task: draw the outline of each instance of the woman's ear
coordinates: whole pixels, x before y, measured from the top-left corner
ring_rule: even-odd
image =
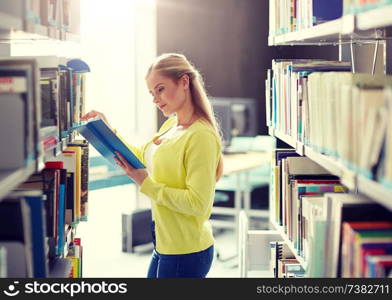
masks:
[[[185,74],[181,77],[181,82],[184,88],[184,90],[190,89],[189,88],[189,82],[190,80],[189,75]]]

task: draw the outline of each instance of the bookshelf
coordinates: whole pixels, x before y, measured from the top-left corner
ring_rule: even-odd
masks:
[[[276,222],[272,221],[273,228],[280,234],[283,240],[287,245],[292,253],[304,269],[306,269],[307,265],[306,259],[305,261],[304,258],[299,255],[297,250],[294,246],[292,242],[292,241],[289,240],[282,226],[278,225]]]
[[[79,162],[82,166],[88,156],[88,150],[82,150],[85,145],[77,141],[82,139],[72,129],[79,124],[78,116],[83,113],[84,101],[84,73],[89,71],[75,65],[67,65],[71,58],[77,58],[80,54],[75,54],[77,50],[68,52],[69,48],[80,42],[80,0],[72,1],[71,7],[66,7],[66,1],[24,0],[3,1],[0,6],[0,35],[1,77],[11,81],[11,89],[2,81],[0,96],[7,102],[10,94],[26,100],[16,114],[25,124],[22,138],[16,138],[10,133],[10,138],[18,141],[25,149],[21,167],[8,169],[0,162],[0,213],[5,214],[1,210],[14,203],[23,203],[29,210],[21,210],[23,218],[17,219],[23,233],[23,238],[19,235],[10,239],[4,230],[10,230],[6,222],[2,234],[0,246],[6,255],[0,258],[1,267],[7,269],[6,277],[38,277],[61,278],[73,276],[81,277],[81,246],[80,239],[76,238],[76,229],[78,221],[85,221],[86,195],[78,194],[71,186],[83,188],[76,178],[76,168],[72,175],[68,164],[55,164],[64,159],[64,150],[74,156],[73,167]],[[56,11],[56,16],[46,15],[47,21],[51,24],[45,24],[44,5],[49,13]],[[17,77],[23,79],[20,92],[16,90]],[[68,194],[61,188],[71,183]],[[74,208],[79,203],[81,212],[75,213],[78,207]],[[44,93],[45,81],[50,83]],[[44,72],[54,72],[54,78]],[[23,249],[23,251],[13,252],[14,249]],[[8,121],[3,119],[2,127]],[[15,111],[8,107],[7,112]],[[1,136],[4,141],[9,137]],[[64,53],[70,57],[64,59]],[[18,266],[11,270],[9,266]],[[82,167],[78,174],[83,174]],[[4,129],[1,135],[6,135]],[[19,253],[23,258],[14,254]]]
[[[293,101],[300,101],[299,99],[302,95],[291,98],[285,94],[289,90],[288,94],[292,94],[292,82],[290,82],[291,70],[289,66],[286,70],[283,61],[280,65],[275,65],[278,76],[288,76],[279,83],[274,82],[273,87],[269,86],[269,88],[275,88],[279,91],[274,91],[276,98],[282,97],[285,102],[278,102],[277,107],[271,107],[276,102],[268,102],[267,113],[267,119],[269,135],[277,138],[293,148],[296,155],[307,158],[312,162],[316,163],[331,174],[336,176],[340,179],[340,183],[344,186],[353,197],[359,197],[363,204],[358,204],[357,209],[367,210],[364,203],[371,203],[366,205],[373,205],[375,204],[388,215],[388,221],[391,215],[387,213],[392,211],[392,189],[381,181],[379,173],[368,174],[356,164],[354,160],[350,163],[345,161],[341,153],[337,152],[328,148],[331,144],[329,139],[333,130],[326,127],[326,123],[318,122],[318,127],[310,127],[314,136],[305,136],[300,137],[298,131],[298,120],[306,122],[302,119],[297,119],[299,112],[303,114],[302,107],[300,112],[297,106],[293,106]],[[391,38],[387,36],[391,25],[392,27],[392,4],[388,5],[367,10],[357,9],[352,13],[344,15],[336,19],[325,22],[321,24],[297,31],[287,32],[298,26],[302,26],[292,20],[285,23],[280,19],[271,25],[270,19],[270,35],[268,39],[269,46],[319,45],[318,46],[330,45],[339,46],[339,60],[351,61],[353,66],[355,62],[353,47],[350,54],[350,49],[344,48],[346,45],[363,44],[376,45],[376,51],[378,42],[383,43],[384,51],[384,75],[390,70],[386,67],[388,64],[389,47],[388,40]],[[300,265],[305,269],[310,268],[314,275],[314,265],[310,266],[313,261],[306,261],[302,255],[304,255],[303,228],[298,229],[302,224],[303,221],[296,221],[297,217],[296,215],[298,207],[292,206],[292,202],[282,204],[277,201],[270,212],[270,220],[271,230],[277,232],[283,241],[288,247]],[[337,268],[337,266],[343,254],[338,251],[342,251],[339,244],[339,236],[334,245],[337,259],[332,267],[328,267],[323,270],[325,275],[334,274],[338,276],[342,275],[339,271],[346,272]],[[337,211],[341,209],[336,207],[338,202],[332,202],[328,197],[318,200],[325,200],[323,208],[325,211],[328,207],[327,215],[332,211]],[[275,5],[284,3],[286,11],[285,17],[290,16],[290,3],[295,5],[296,1],[282,1],[284,2],[275,1]],[[367,56],[359,56],[361,60],[370,61],[375,58]],[[316,140],[314,132],[317,131],[317,135],[326,135],[327,137]],[[282,218],[291,218],[291,220],[283,220],[284,227],[278,223],[277,218],[282,222]],[[317,118],[321,112],[316,110],[317,114],[313,112],[312,118]],[[283,216],[275,215],[277,211],[282,210],[283,205]],[[282,24],[292,26],[282,30]],[[271,94],[266,93],[266,99],[272,98]],[[350,88],[350,94],[355,87],[353,83]],[[279,84],[282,84],[284,90],[279,90]],[[297,132],[291,136],[285,132]],[[314,88],[312,98],[321,94],[314,93]],[[272,111],[274,114],[274,118],[268,116]],[[273,7],[272,14],[276,13],[277,9]],[[343,195],[342,198],[347,197],[347,200],[351,195]],[[348,113],[355,114],[352,110],[347,110]],[[329,109],[326,103],[322,108]],[[334,142],[342,140],[335,137]],[[280,190],[278,194],[284,193],[288,192]],[[302,210],[298,218],[303,217]],[[274,30],[280,33],[275,36]],[[380,162],[380,157],[378,157],[376,162]],[[365,219],[354,219],[357,221],[361,221]],[[308,249],[305,257],[309,256]],[[271,74],[268,74],[267,82],[269,79]],[[340,151],[342,149],[335,148],[336,151]],[[298,93],[303,93],[302,89],[298,92],[297,88]],[[297,246],[295,246],[293,241],[296,241]],[[351,73],[355,73],[355,67]],[[331,122],[333,119],[325,119]],[[301,127],[301,133],[305,130]],[[293,62],[292,68],[296,67]],[[295,209],[294,213],[289,210]],[[377,84],[383,86],[382,82]],[[298,81],[298,85],[303,82]],[[384,86],[389,86],[386,82]],[[323,90],[325,94],[328,90]],[[384,147],[381,151],[386,151]],[[303,203],[299,199],[298,203]],[[296,102],[295,105],[301,105]],[[302,127],[307,125],[301,124]],[[304,141],[308,140],[305,145]],[[290,201],[296,201],[298,200],[287,200]],[[336,222],[335,226],[339,227]],[[270,4],[274,1],[270,0]],[[316,68],[314,72],[318,72]],[[279,168],[283,168],[281,164]],[[280,185],[283,183],[278,181]],[[363,268],[362,264],[359,268]],[[336,269],[330,273],[335,267]],[[371,80],[374,80],[374,75]],[[272,125],[277,123],[277,126]],[[348,146],[347,149],[352,149]],[[288,183],[286,182],[286,189]],[[317,87],[321,88],[321,85]]]
[[[296,152],[302,156],[306,156],[333,174],[340,177],[343,184],[353,192],[358,192],[378,202],[388,208],[392,210],[392,191],[374,180],[369,179],[360,174],[354,172],[346,167],[340,162],[324,154],[319,153],[313,149],[300,142],[294,140],[292,137],[275,130],[273,128],[269,128],[269,134],[283,141],[287,144],[296,149]]]
[[[80,42],[79,29],[80,21],[75,19],[75,25],[68,27],[63,27],[64,17],[57,15],[56,25],[55,26],[52,20],[53,25],[45,25],[40,15],[43,9],[43,4],[39,4],[35,7],[27,8],[27,4],[28,0],[15,0],[13,1],[8,1],[10,6],[26,7],[26,11],[24,14],[22,8],[17,13],[21,16],[19,16],[1,11],[2,7],[0,7],[0,41],[35,40],[46,40],[50,39],[56,41],[60,40],[65,41]],[[63,0],[57,2],[58,13],[62,14],[63,8]],[[80,4],[79,0],[75,1],[72,1],[70,9],[74,10]],[[40,2],[40,0],[33,0],[29,2]],[[30,17],[34,15],[35,21]],[[78,13],[78,18],[81,18]],[[8,5],[5,3],[1,5]]]
[[[20,184],[23,182],[34,172],[35,166],[31,166],[27,168],[23,168],[15,170],[10,170],[0,171],[0,201],[7,195],[15,188]]]
[[[291,32],[285,34],[269,36],[268,42],[269,46],[283,46],[306,45],[336,45],[344,43],[357,42],[371,42],[378,39],[383,39],[384,32],[383,31],[384,28],[392,25],[392,21],[388,17],[392,12],[392,7],[386,7],[372,10],[354,15],[353,14],[342,16],[341,18],[323,23],[303,30]]]

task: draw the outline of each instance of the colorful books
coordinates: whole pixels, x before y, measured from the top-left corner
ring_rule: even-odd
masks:
[[[392,222],[388,221],[363,221],[361,222],[343,222],[342,227],[342,277],[361,277],[370,276],[367,261],[369,256],[376,256],[392,254]]]

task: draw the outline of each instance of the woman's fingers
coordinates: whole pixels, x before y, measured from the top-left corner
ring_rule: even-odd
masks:
[[[121,163],[129,169],[133,169],[133,168],[123,156],[118,152],[116,152],[116,154]]]
[[[98,116],[102,119],[106,121],[104,122],[107,122],[106,118],[103,113],[93,110],[89,112],[80,118],[82,119],[80,120],[84,121],[89,119],[94,118]]]
[[[91,111],[89,112],[83,116],[82,115],[81,120],[89,120],[87,119],[94,118],[97,114],[97,112],[95,111]]]
[[[122,155],[118,152],[116,152],[116,153],[118,160],[120,160],[121,163],[125,165],[127,165],[127,162]]]

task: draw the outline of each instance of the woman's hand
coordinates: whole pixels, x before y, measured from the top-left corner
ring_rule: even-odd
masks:
[[[106,117],[103,113],[93,110],[92,110],[80,118],[81,121],[88,121],[88,120],[93,118],[98,117],[104,121],[110,129],[116,133],[116,130],[112,127],[110,125]]]
[[[133,168],[119,152],[115,152],[118,157],[118,160],[116,157],[114,158],[116,162],[125,172],[128,177],[129,177],[139,185],[141,185],[145,179],[148,175],[146,169],[137,169]]]
[[[105,123],[109,124],[106,117],[103,113],[93,110],[92,110],[80,118],[81,121],[88,121],[88,120],[96,117],[100,117]]]

